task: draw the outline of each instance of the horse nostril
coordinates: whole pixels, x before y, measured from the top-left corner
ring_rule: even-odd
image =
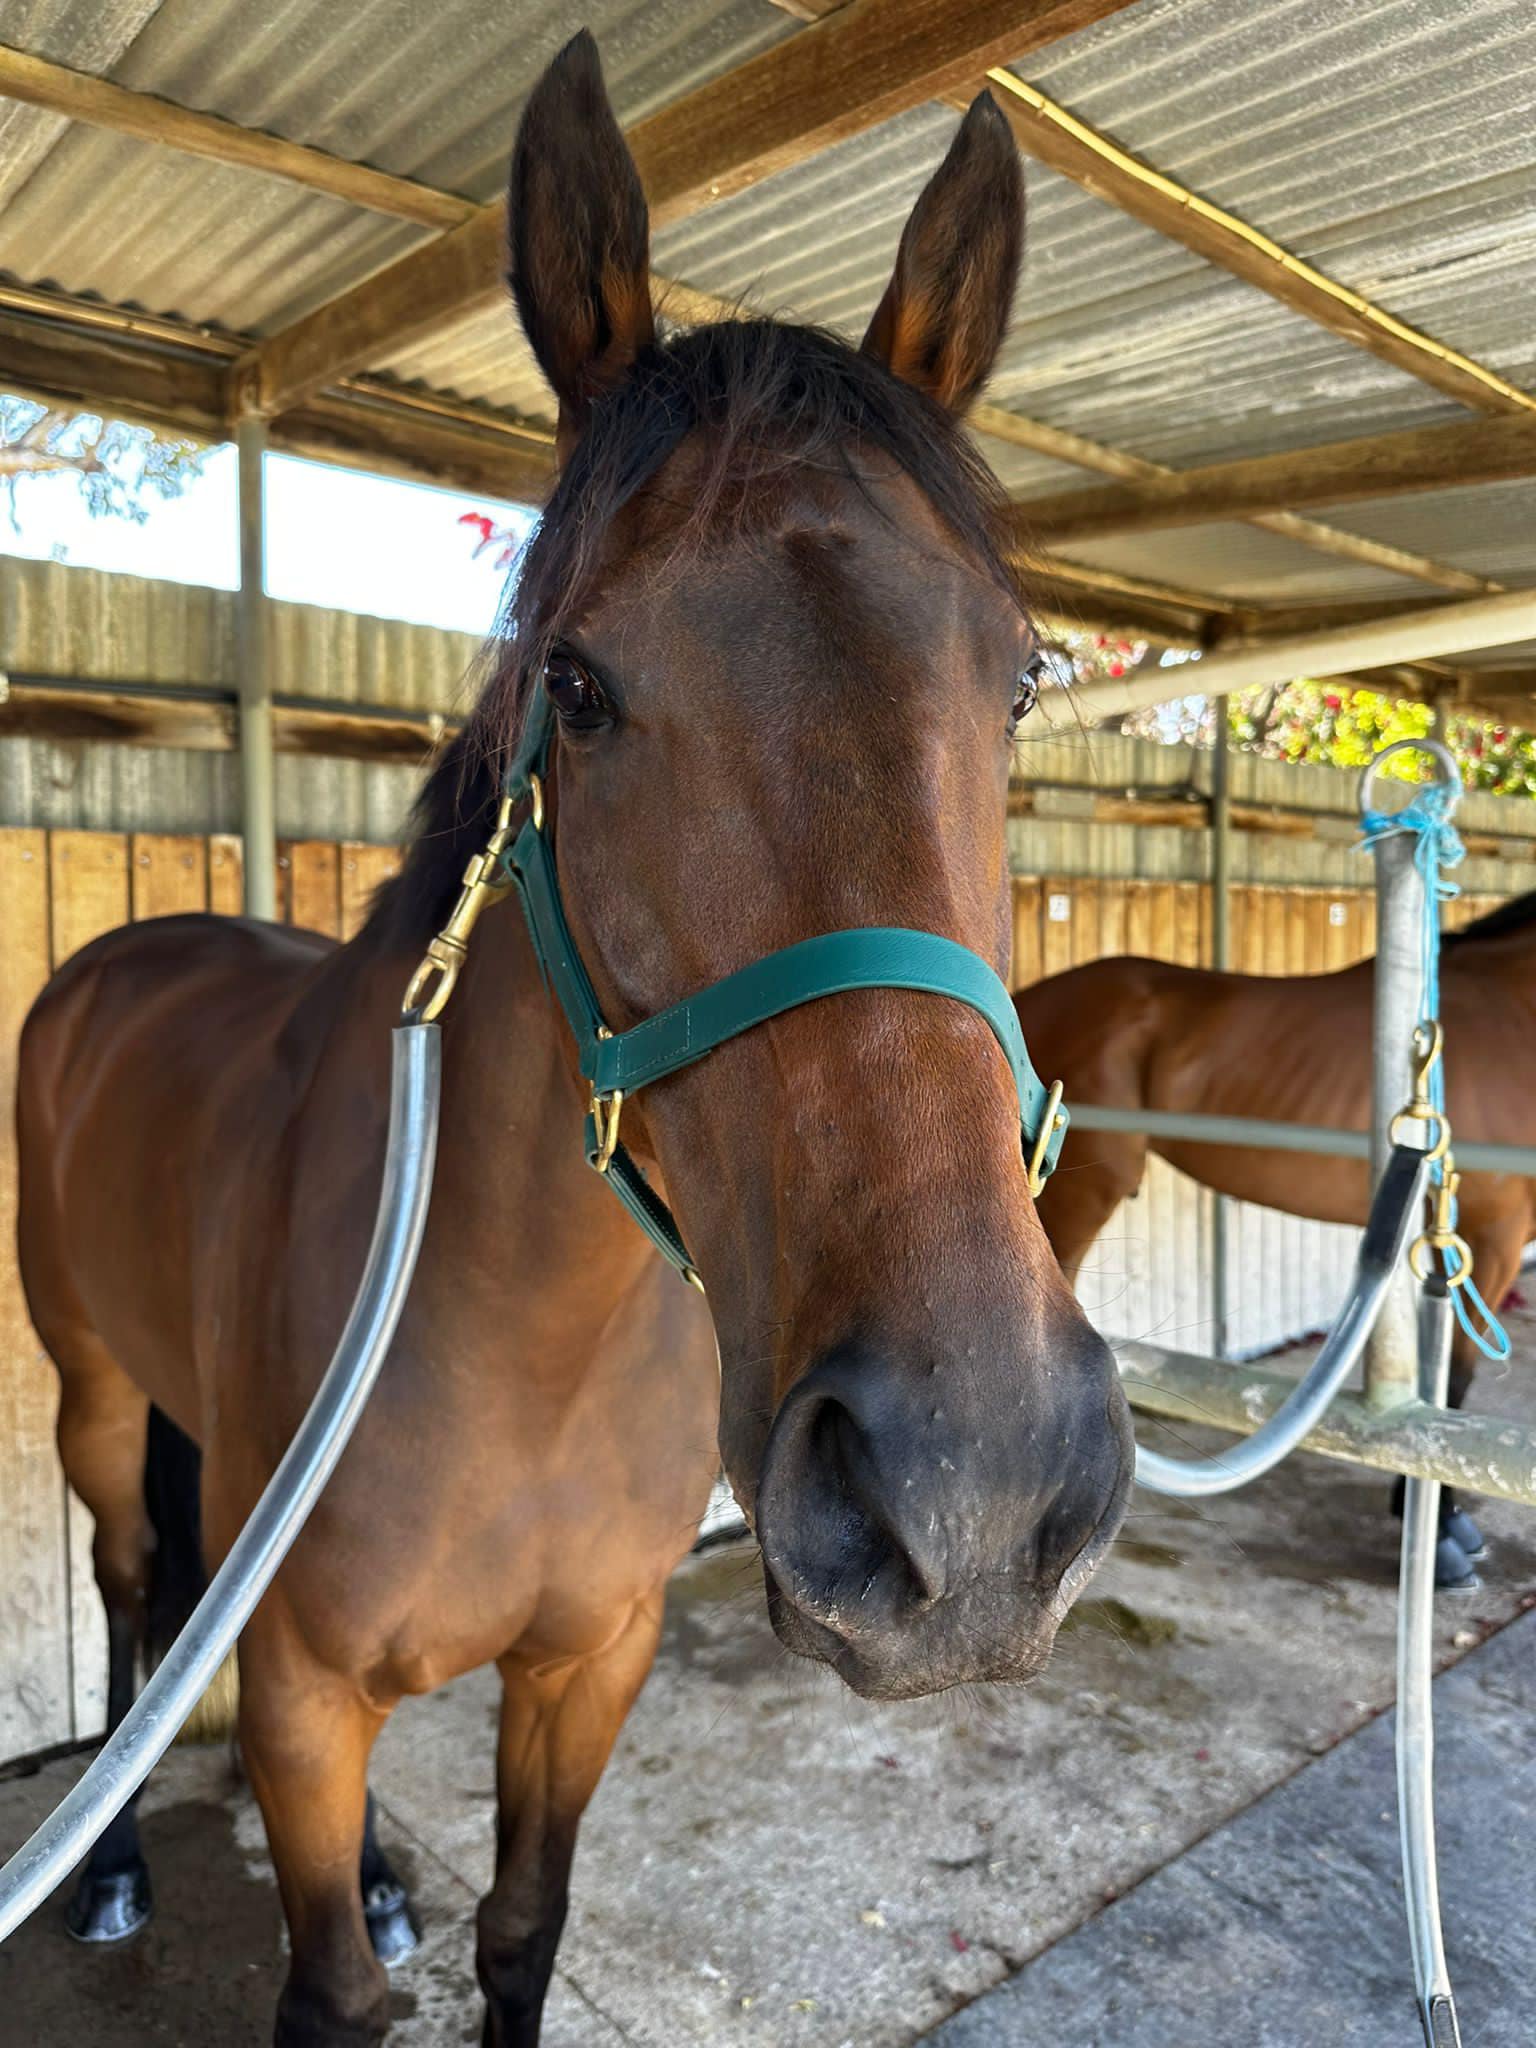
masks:
[[[946,1592],[943,1537],[926,1488],[915,1487],[910,1474],[883,1472],[877,1439],[837,1393],[800,1391],[780,1419],[783,1434],[772,1446],[759,1503],[759,1528],[764,1554],[783,1590],[801,1607],[845,1635],[891,1619],[891,1610],[910,1612],[936,1603]]]

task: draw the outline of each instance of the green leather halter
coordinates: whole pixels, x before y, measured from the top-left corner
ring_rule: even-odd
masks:
[[[545,831],[543,786],[554,729],[554,712],[540,686],[504,788],[510,802],[528,802],[528,816],[501,861],[521,899],[535,955],[576,1039],[582,1073],[593,1091],[585,1129],[585,1154],[667,1260],[691,1283],[701,1285],[674,1219],[618,1137],[624,1097],[706,1056],[720,1044],[789,1009],[854,989],[897,988],[942,995],[966,1004],[985,1018],[1008,1061],[1018,1094],[1023,1145],[1031,1194],[1037,1194],[1057,1160],[1068,1121],[1059,1084],[1048,1091],[1034,1071],[1008,990],[989,964],[972,950],[936,934],[899,928],[861,927],[817,936],[775,951],[626,1031],[610,1033],[568,928],[561,900],[552,836]]]

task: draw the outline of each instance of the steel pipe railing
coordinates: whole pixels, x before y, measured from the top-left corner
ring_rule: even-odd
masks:
[[[1398,1274],[1423,1188],[1425,1165],[1423,1153],[1395,1146],[1375,1198],[1358,1253],[1351,1288],[1315,1361],[1292,1389],[1285,1402],[1243,1441],[1204,1458],[1172,1458],[1137,1445],[1136,1480],[1151,1490],[1176,1497],[1197,1498],[1232,1491],[1271,1470],[1307,1437],[1365,1351],[1388,1293]]]
[[[1069,1105],[1072,1130],[1135,1134],[1214,1145],[1319,1154],[1365,1160],[1371,1155],[1368,1132],[1266,1119],[1117,1107],[1073,1101]],[[1468,1142],[1457,1134],[1456,1161],[1465,1170],[1536,1176],[1536,1146]]]

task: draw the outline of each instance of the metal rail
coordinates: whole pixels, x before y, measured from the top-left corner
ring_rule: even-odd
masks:
[[[1069,1104],[1072,1129],[1135,1134],[1222,1146],[1238,1146],[1367,1160],[1371,1152],[1368,1132],[1264,1119],[1087,1104],[1074,1100]],[[1456,1145],[1457,1162],[1465,1169],[1536,1177],[1536,1146],[1467,1142],[1458,1135]]]
[[[428,1212],[437,1140],[441,1041],[435,1024],[410,1024],[394,1029],[389,1130],[379,1207],[364,1272],[343,1333],[309,1409],[247,1522],[172,1648],[77,1785],[0,1872],[0,1942],[6,1938],[51,1892],[131,1798],[171,1743],[227,1655],[308,1517],[353,1432],[389,1349],[412,1279]]]

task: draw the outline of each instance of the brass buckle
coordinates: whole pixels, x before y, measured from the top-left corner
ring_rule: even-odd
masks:
[[[593,1164],[597,1172],[607,1174],[619,1142],[620,1121],[624,1097],[623,1090],[614,1090],[601,1095],[593,1085],[588,1108],[599,1138],[599,1148]],[[612,1031],[600,1023],[595,1034],[599,1040],[611,1039]]]
[[[599,1095],[594,1089],[589,1106],[599,1138],[599,1148],[593,1164],[599,1173],[607,1173],[619,1143],[620,1121],[624,1095],[622,1090],[615,1090],[606,1095]]]
[[[466,864],[459,896],[445,926],[429,943],[423,957],[410,979],[402,1006],[402,1014],[421,1022],[433,1022],[440,1016],[452,994],[467,954],[468,941],[486,904],[505,894],[512,886],[500,863],[511,838],[512,799],[504,795],[499,803],[496,825],[485,847]],[[537,817],[542,819],[542,792],[536,804]]]
[[[1050,1087],[1044,1112],[1026,1167],[1028,1189],[1032,1199],[1039,1200],[1047,1177],[1044,1162],[1051,1139],[1064,1122],[1060,1112],[1064,1089],[1062,1081],[1058,1080]]]

